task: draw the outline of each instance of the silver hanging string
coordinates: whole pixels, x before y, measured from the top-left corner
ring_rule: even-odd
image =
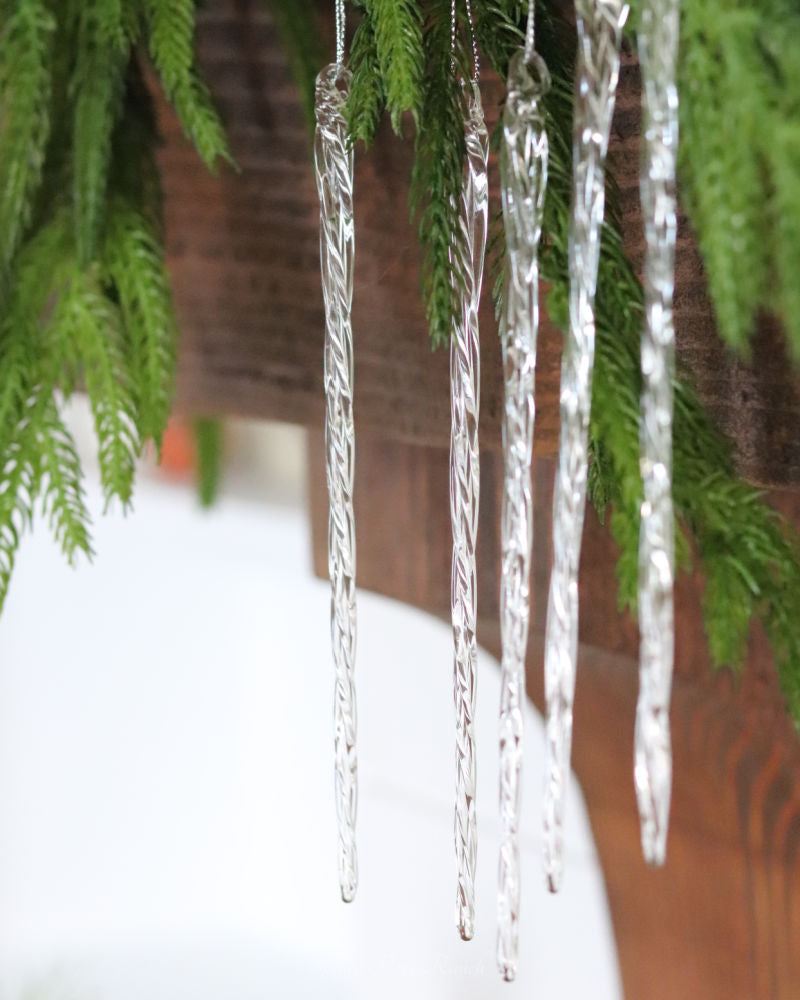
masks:
[[[600,246],[600,231],[604,215],[604,169],[619,72],[621,36],[629,7],[621,0],[576,0],[578,44],[573,135],[573,197],[569,237],[570,323],[563,349],[560,401],[561,430],[554,496],[553,533],[553,565],[550,582],[545,643],[546,755],[544,818],[544,863],[549,889],[558,890],[562,876],[564,806],[569,773],[578,640],[578,571],[587,488],[588,438],[595,342],[594,305]]]
[[[534,54],[535,50],[535,0],[529,0],[528,15],[526,29],[525,47],[524,49],[526,61],[529,61]]]
[[[473,64],[472,82],[477,85],[480,77],[480,61],[472,9],[471,0],[465,0]],[[455,58],[458,31],[457,22],[457,0],[451,0],[451,67],[456,71]]]
[[[345,35],[346,21],[345,0],[335,0],[336,41],[336,63],[340,66],[344,64],[345,54]]]
[[[451,253],[452,280],[461,304],[453,323],[450,351],[451,418],[450,475],[451,518],[453,541],[451,589],[451,612],[454,640],[454,694],[456,721],[456,778],[454,824],[457,879],[456,924],[464,941],[473,938],[475,921],[475,876],[477,856],[475,717],[477,668],[476,619],[477,615],[476,548],[479,504],[479,466],[478,429],[480,398],[480,366],[478,317],[488,225],[488,139],[477,80],[479,66],[475,57],[473,82],[462,84],[466,104],[465,133],[466,158],[460,208],[460,232],[453,234]],[[456,17],[455,0],[452,6],[452,45],[455,54]]]
[[[503,431],[504,479],[501,532],[502,564],[500,610],[502,649],[500,718],[500,797],[501,843],[499,858],[497,960],[499,971],[507,982],[515,979],[518,965],[520,893],[519,829],[523,751],[523,710],[525,695],[525,668],[530,610],[530,577],[533,534],[532,458],[535,411],[535,374],[539,313],[538,283],[539,279],[538,256],[546,191],[549,146],[541,100],[551,84],[546,65],[532,49],[534,8],[531,1],[526,47],[513,55],[509,68],[501,150],[501,185],[506,247],[505,297],[501,333],[505,380]]]
[[[674,259],[677,224],[675,181],[678,132],[678,98],[676,76],[679,28],[679,0],[644,0],[638,43],[643,82],[643,137],[640,187],[647,249],[644,274],[645,312],[641,358],[643,381],[641,433],[641,468],[644,488],[639,555],[640,688],[635,727],[635,783],[640,816],[643,851],[647,862],[658,866],[665,860],[672,773],[669,714],[674,652],[673,580],[674,576],[674,522],[672,500],[672,425],[674,362],[674,330],[673,315]]]
[[[331,587],[331,636],[335,671],[334,727],[335,792],[338,835],[338,868],[342,900],[352,901],[357,891],[358,873],[355,832],[358,794],[356,742],[357,719],[355,682],[356,622],[356,545],[353,503],[355,435],[353,417],[353,341],[351,321],[354,249],[353,191],[353,150],[348,137],[344,112],[352,74],[344,67],[344,1],[336,0],[337,61],[321,70],[316,83],[315,169],[320,205],[320,254],[325,316],[324,381],[326,399],[325,442],[327,483],[329,496],[328,564]]]

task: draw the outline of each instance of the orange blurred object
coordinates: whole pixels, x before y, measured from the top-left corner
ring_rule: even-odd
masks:
[[[161,458],[159,468],[167,478],[183,481],[193,479],[197,464],[192,426],[185,420],[177,417],[170,420],[163,437]]]

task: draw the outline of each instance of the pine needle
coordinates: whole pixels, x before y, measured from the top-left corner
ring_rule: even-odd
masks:
[[[172,403],[177,355],[177,328],[169,284],[161,249],[154,234],[145,219],[122,201],[117,201],[111,211],[105,254],[109,275],[117,290],[122,318],[130,350],[132,383],[136,402],[137,426],[142,440],[152,438],[160,455],[161,443]]]
[[[144,6],[146,17],[150,55],[159,74],[167,97],[173,104],[186,134],[208,167],[213,170],[219,157],[232,162],[223,127],[211,100],[208,90],[196,72],[194,54],[195,0],[145,0]]]
[[[73,80],[74,104],[73,171],[75,239],[79,261],[85,266],[94,259],[103,226],[112,135],[122,106],[127,52],[106,44],[93,5],[86,5],[80,24],[78,50]]]
[[[61,420],[54,399],[50,396],[43,410],[40,434],[42,490],[44,498],[43,511],[48,520],[55,540],[61,549],[69,564],[73,565],[79,553],[89,558],[93,555],[90,534],[91,519],[86,507],[82,471],[73,439]]]
[[[61,297],[53,320],[78,346],[97,436],[101,480],[107,504],[116,496],[126,508],[131,499],[136,459],[140,451],[140,438],[136,423],[137,412],[133,385],[126,357],[122,321],[117,307],[103,294],[96,269],[76,271],[68,289]]]
[[[385,84],[387,104],[395,132],[399,134],[401,120],[403,112],[411,112],[417,121],[422,99],[422,80],[425,62],[422,34],[422,16],[417,0],[367,0],[366,6],[374,33],[378,63]]]
[[[682,564],[688,563],[687,546],[680,536],[685,529],[693,537],[707,583],[703,608],[712,661],[718,666],[741,667],[750,621],[755,614],[763,621],[775,655],[780,680],[790,712],[800,722],[800,634],[795,617],[800,586],[800,546],[786,523],[764,502],[757,490],[735,477],[728,444],[715,430],[683,372],[675,383],[673,486],[678,544]],[[593,494],[604,510],[609,501],[612,508],[612,531],[621,549],[617,567],[620,605],[635,611],[638,574],[639,516],[642,494],[639,460],[640,335],[643,316],[643,292],[625,255],[616,219],[614,186],[609,179],[607,224],[604,229],[597,288],[596,347],[591,421]],[[541,250],[541,277],[550,288],[547,311],[551,320],[566,329],[569,283],[567,246],[571,193],[572,52],[564,46],[560,25],[541,18],[537,23],[537,46],[551,70],[554,83],[544,102],[550,142],[549,182],[545,205],[544,239]],[[514,44],[508,31],[509,48],[495,47],[495,68],[503,75]],[[475,0],[479,15],[486,0]]]
[[[386,102],[385,83],[379,66],[377,47],[372,21],[369,17],[364,17],[355,32],[350,55],[349,66],[353,75],[346,112],[349,126],[349,134],[352,142],[362,141],[367,147],[373,143]]]
[[[427,59],[417,133],[411,191],[412,210],[419,216],[419,238],[424,252],[422,284],[431,341],[434,347],[449,345],[453,321],[459,307],[451,261],[463,259],[463,254],[453,253],[452,240],[460,235],[459,207],[465,156],[464,113],[457,73],[453,69],[450,45],[449,4],[446,0],[436,0],[430,4],[424,34]],[[455,57],[461,64],[464,60],[463,49],[459,47]]]
[[[39,0],[20,0],[0,36],[0,216],[0,287],[30,219],[32,203],[42,176],[45,151],[50,129],[50,102],[55,21],[45,4]]]

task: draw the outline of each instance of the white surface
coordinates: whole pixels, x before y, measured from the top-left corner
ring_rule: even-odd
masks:
[[[570,789],[567,872],[563,894],[553,898],[544,891],[538,838],[543,745],[541,719],[528,711],[521,970],[513,986],[500,983],[494,970],[498,669],[491,657],[481,655],[478,718],[479,869],[477,934],[469,945],[458,940],[453,921],[452,793],[453,769],[450,634],[447,626],[399,604],[361,593],[358,665],[361,781],[359,828],[361,889],[349,908],[337,899],[331,757],[331,686],[327,585],[311,578],[305,512],[226,499],[208,516],[198,511],[190,493],[142,480],[134,516],[97,518],[95,566],[70,571],[58,556],[43,524],[25,540],[0,628],[0,996],[5,1000],[248,1000],[298,997],[463,1000],[496,997],[611,1000],[622,996],[604,890],[580,793]]]

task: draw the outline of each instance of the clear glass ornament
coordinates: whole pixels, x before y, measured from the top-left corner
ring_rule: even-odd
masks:
[[[530,610],[530,576],[533,535],[533,506],[531,472],[535,411],[535,370],[539,319],[538,256],[546,189],[549,145],[540,99],[550,87],[550,77],[544,62],[533,50],[531,46],[514,54],[509,67],[501,152],[501,185],[506,247],[505,299],[501,333],[505,381],[503,428],[504,480],[502,515],[502,567],[500,597],[502,660],[500,720],[500,792],[501,842],[498,878],[498,914],[497,965],[504,979],[512,982],[517,972],[520,893],[519,828],[523,747],[523,704],[525,696],[525,668]]]
[[[560,402],[561,428],[554,497],[553,532],[553,561],[548,602],[545,657],[546,733],[546,762],[544,820],[544,863],[549,889],[558,890],[562,876],[564,807],[570,763],[578,636],[578,572],[586,496],[588,461],[588,437],[595,344],[594,306],[604,207],[604,171],[619,72],[622,29],[628,14],[628,5],[620,0],[576,0],[578,47],[573,138],[573,199],[569,238],[570,296],[570,325],[564,342]]]
[[[641,353],[642,376],[641,467],[644,488],[639,556],[640,688],[635,725],[635,779],[644,856],[651,865],[662,864],[665,860],[672,772],[669,714],[674,654],[674,520],[672,498],[672,433],[674,361],[674,327],[673,316],[674,260],[677,225],[676,186],[676,159],[678,136],[678,99],[676,76],[679,29],[679,0],[645,0],[642,8],[638,44],[643,83],[643,136],[640,187],[647,250],[644,269],[645,315]]]
[[[320,204],[320,254],[326,325],[324,357],[324,380],[326,400],[325,442],[329,511],[328,553],[331,588],[331,633],[335,674],[334,719],[335,789],[338,830],[338,866],[342,900],[351,902],[356,894],[358,875],[355,829],[357,809],[356,698],[354,671],[356,644],[356,545],[353,503],[355,435],[353,417],[353,341],[351,320],[354,250],[353,192],[353,151],[348,139],[344,111],[352,74],[338,62],[325,67],[317,78],[315,155],[316,175]]]
[[[451,591],[451,611],[454,641],[454,695],[456,715],[456,768],[455,845],[458,878],[456,913],[458,931],[465,941],[474,935],[475,907],[475,873],[477,854],[475,723],[477,653],[476,630],[476,563],[475,558],[479,505],[479,471],[478,426],[480,399],[480,368],[478,311],[481,292],[488,223],[488,138],[477,81],[464,84],[467,111],[465,124],[466,162],[461,200],[461,238],[453,241],[452,252],[453,272],[462,305],[453,325],[450,353],[451,415],[450,486],[453,545]]]

